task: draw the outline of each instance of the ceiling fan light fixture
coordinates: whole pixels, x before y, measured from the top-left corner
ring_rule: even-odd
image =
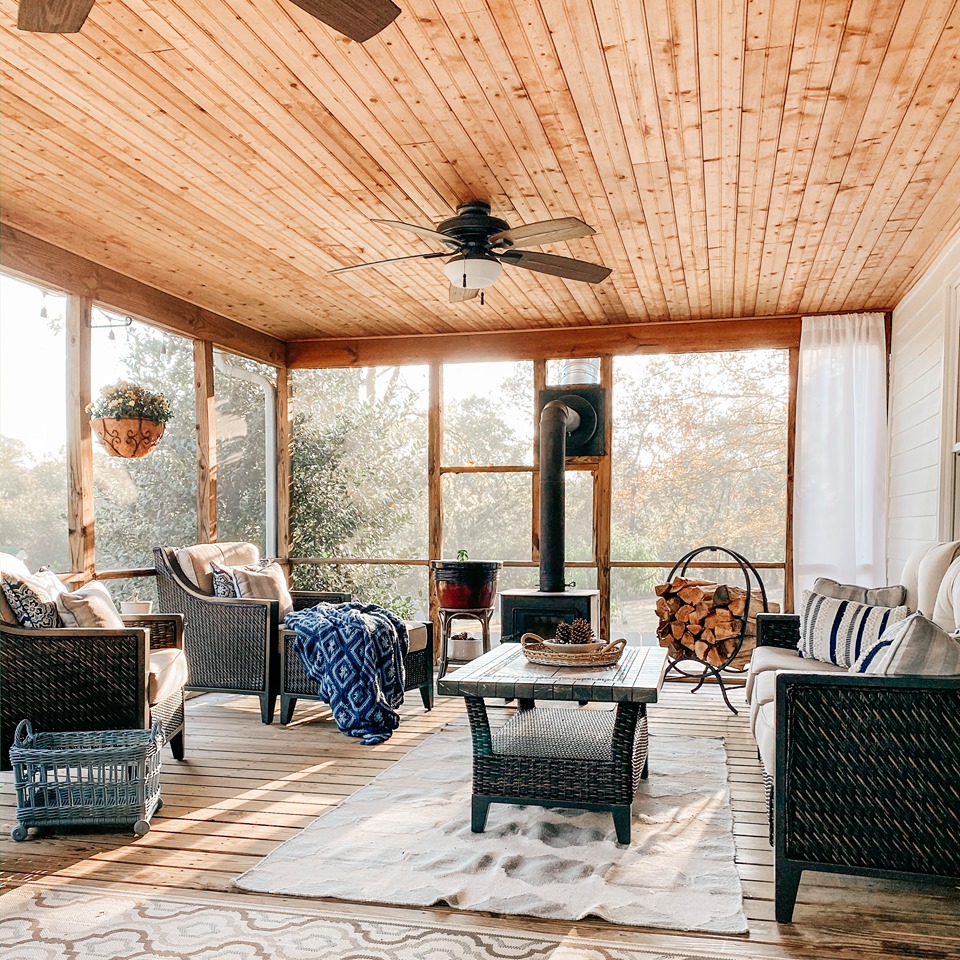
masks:
[[[444,265],[444,273],[453,286],[476,290],[482,289],[493,285],[501,275],[503,268],[502,264],[494,257],[479,255],[467,255],[454,258]]]

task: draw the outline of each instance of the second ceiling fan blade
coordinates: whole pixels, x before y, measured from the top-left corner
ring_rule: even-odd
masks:
[[[511,243],[540,244],[579,238],[595,235],[596,231],[583,221],[575,217],[566,217],[523,225],[490,236],[490,243],[495,245],[505,240]]]
[[[441,233],[435,230],[399,221],[374,219],[371,222],[381,225],[414,233],[425,238],[434,240],[442,243],[455,249],[460,249],[462,245],[460,241],[454,238]]]
[[[94,5],[94,0],[19,0],[17,29],[32,32],[69,34],[79,32]]]
[[[537,252],[518,250],[509,250],[496,255],[503,263],[566,279],[596,283],[600,282],[608,277],[612,271],[610,268],[575,259]]]
[[[356,270],[369,268],[397,262],[418,259],[426,259],[449,256],[446,252],[441,253],[418,254],[351,265],[328,271],[331,275],[344,273]]]
[[[477,297],[480,291],[478,289],[466,288],[451,283],[449,290],[449,302],[454,303],[463,302]]]
[[[391,0],[292,0],[297,6],[350,39],[361,43],[379,33],[395,19],[401,11]]]

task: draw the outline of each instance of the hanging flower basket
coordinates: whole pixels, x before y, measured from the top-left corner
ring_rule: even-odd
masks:
[[[91,425],[106,452],[112,456],[126,458],[139,458],[145,456],[153,450],[163,435],[166,423],[172,416],[169,404],[163,394],[147,392],[139,386],[125,381],[105,387],[96,401],[88,405],[86,412],[92,417]]]
[[[91,421],[91,425],[101,444],[110,456],[126,458],[142,458],[153,450],[163,435],[165,428],[164,424],[142,418],[96,418]]]

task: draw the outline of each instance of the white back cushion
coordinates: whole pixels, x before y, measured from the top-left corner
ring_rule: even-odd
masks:
[[[940,627],[948,633],[960,630],[960,556],[949,567],[943,577],[938,594],[931,619]]]
[[[960,555],[960,540],[948,543],[927,544],[914,551],[907,560],[902,575],[902,581],[907,590],[906,604],[913,611],[918,611],[929,617],[933,617],[939,590],[944,576],[951,565]]]
[[[226,542],[222,543],[200,544],[182,548],[177,551],[177,560],[186,577],[205,594],[213,595],[213,580],[210,564],[214,561],[223,566],[233,566],[253,564],[259,561],[259,551],[255,545],[244,542]]]
[[[30,572],[24,563],[18,558],[10,554],[0,552],[0,574],[7,574],[24,579],[30,577]],[[7,603],[6,599],[0,590],[0,619],[9,624],[18,626],[18,621]]]

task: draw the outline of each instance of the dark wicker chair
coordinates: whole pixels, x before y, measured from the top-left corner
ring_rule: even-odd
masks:
[[[176,760],[184,757],[184,693],[182,687],[151,706],[148,697],[149,652],[183,645],[183,619],[176,615],[122,617],[126,629],[63,628],[47,630],[26,629],[0,622],[0,741],[2,745],[1,769],[10,770],[9,751],[18,721],[29,718],[35,731],[52,732],[121,729],[147,729],[158,719]]]
[[[281,697],[280,724],[285,725],[291,722],[298,699],[318,700],[317,685],[308,675],[293,645],[295,637],[294,631],[283,629],[281,633]],[[404,660],[405,691],[419,689],[424,707],[428,711],[433,707],[434,654],[432,622],[425,622],[427,641],[423,649],[408,653]],[[329,602],[348,602],[350,594],[340,594]]]
[[[221,599],[204,594],[184,575],[173,547],[154,547],[154,555],[157,578],[158,606],[162,611],[182,614],[185,623],[184,646],[190,669],[189,691],[224,692],[256,696],[260,699],[262,723],[272,723],[280,688],[279,653],[279,606],[276,601],[255,599]],[[300,609],[340,595],[320,592],[293,591],[294,606]]]
[[[776,919],[780,922],[791,921],[802,871],[811,870],[918,881],[956,882],[960,877],[960,678],[855,676],[847,674],[804,674],[783,672],[776,679],[776,769],[764,771],[775,854]],[[758,616],[758,645],[796,646],[799,635],[799,617],[763,615]]]

